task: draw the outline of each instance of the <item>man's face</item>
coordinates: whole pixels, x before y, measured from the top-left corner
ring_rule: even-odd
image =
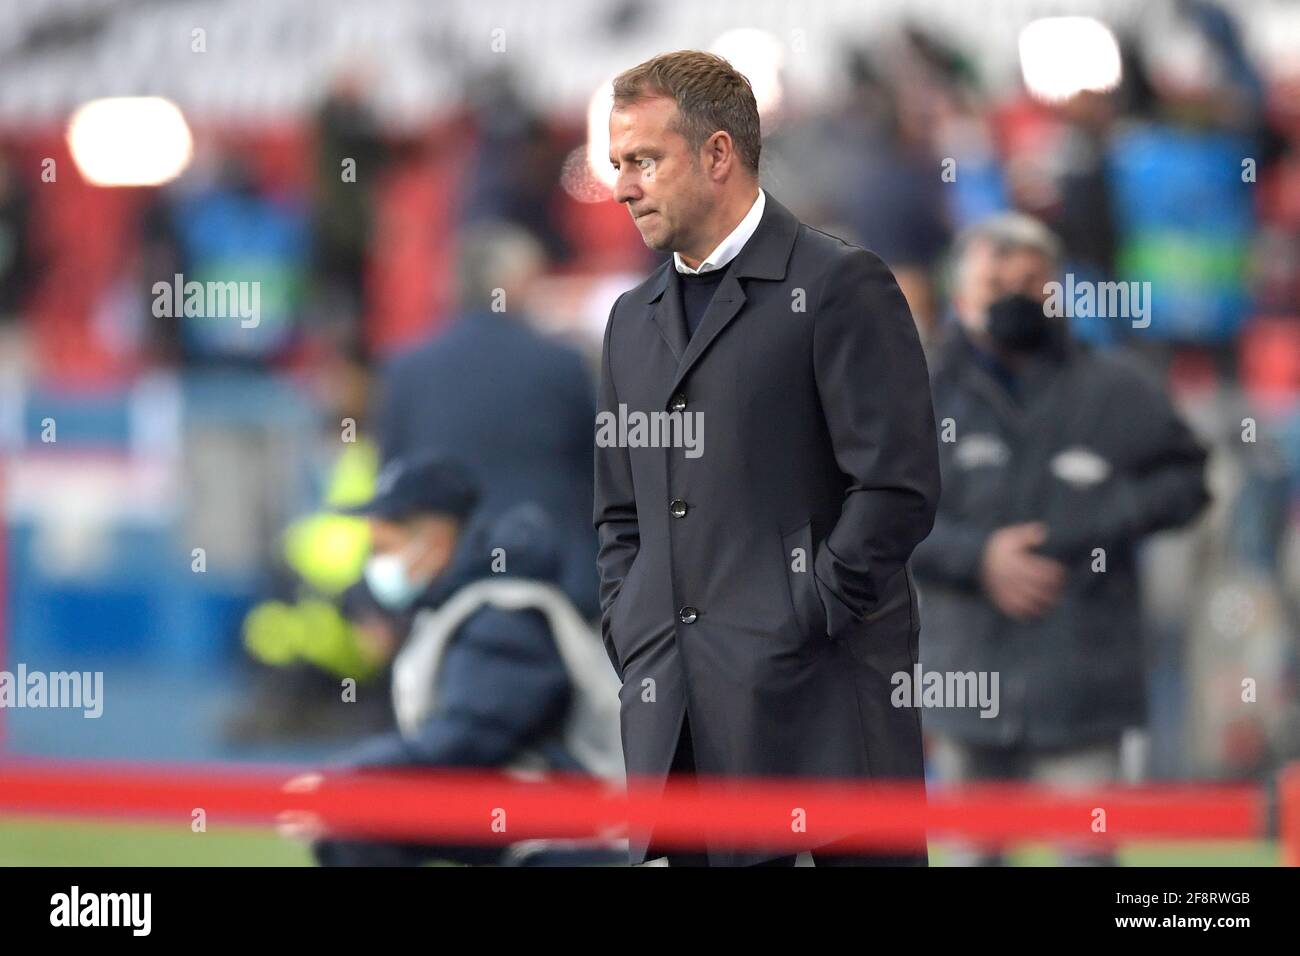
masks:
[[[976,240],[966,251],[960,268],[955,300],[957,315],[966,331],[982,338],[985,334],[988,308],[993,302],[1007,295],[1022,294],[1044,302],[1047,298],[1046,285],[1053,278],[1052,263],[1047,256],[1029,248],[1005,248],[987,240]]]
[[[610,161],[617,173],[614,190],[616,201],[626,204],[647,246],[658,251],[683,251],[691,249],[698,231],[713,203],[709,180],[702,168],[698,155],[691,150],[685,138],[673,128],[678,115],[676,103],[671,98],[655,96],[645,98],[614,108],[610,116]]]

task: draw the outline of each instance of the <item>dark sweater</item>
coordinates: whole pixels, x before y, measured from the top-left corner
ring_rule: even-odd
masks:
[[[679,273],[678,278],[680,283],[683,312],[686,319],[688,338],[693,336],[701,321],[717,289],[730,268],[730,263],[725,267],[698,275]]]

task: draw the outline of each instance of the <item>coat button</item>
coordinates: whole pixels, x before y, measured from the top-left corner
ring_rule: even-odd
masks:
[[[686,396],[682,393],[676,393],[671,398],[669,407],[672,412],[680,412],[685,410],[687,406]]]
[[[670,514],[675,518],[681,518],[685,516],[687,512],[687,504],[683,499],[673,499],[670,503]]]
[[[698,616],[698,612],[696,608],[689,606],[684,606],[679,612],[679,620],[685,624],[690,624],[695,622]]]

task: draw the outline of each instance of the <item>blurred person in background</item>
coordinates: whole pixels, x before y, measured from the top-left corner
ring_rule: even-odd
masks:
[[[935,187],[935,170],[942,158],[936,154],[933,141],[938,118],[936,113],[944,80],[935,58],[942,49],[915,30],[906,32],[886,53],[876,57],[858,50],[849,57],[854,111],[847,116],[849,138],[837,153],[846,166],[833,182],[848,187],[838,200],[855,240],[888,262],[906,298],[922,337],[929,339],[937,319],[932,278],[951,239],[947,190]]]
[[[542,509],[527,503],[495,515],[480,510],[478,483],[468,468],[448,456],[419,455],[386,464],[370,501],[343,511],[368,518],[372,548],[364,572],[370,592],[389,613],[406,617],[411,625],[393,665],[393,702],[398,729],[369,741],[341,760],[343,767],[356,770],[409,767],[505,769],[593,774],[612,781],[622,780],[623,764],[618,722],[617,682],[597,636],[558,584],[562,566],[552,525]],[[485,865],[502,861],[501,846],[442,846],[331,838],[317,840],[313,850],[321,865],[413,865],[438,858]]]
[[[28,360],[27,332],[20,320],[29,292],[35,285],[34,272],[36,265],[32,252],[30,235],[31,221],[31,198],[6,151],[0,147],[0,390],[19,390],[26,377]]]
[[[179,274],[184,282],[246,283],[256,291],[259,314],[254,324],[222,320],[222,315],[188,314],[162,317],[152,308],[154,333],[166,352],[176,349],[181,360],[190,366],[260,371],[284,359],[301,333],[310,254],[310,207],[296,192],[269,189],[242,145],[234,142],[209,146],[201,170],[156,194],[145,217],[150,250],[146,259],[150,289],[160,280],[170,289]]]
[[[546,263],[542,249],[524,228],[504,223],[483,223],[468,228],[460,240],[458,319],[424,343],[394,358],[383,373],[376,421],[377,435],[383,462],[448,448],[472,468],[481,483],[483,511],[495,514],[529,500],[541,506],[555,524],[562,554],[564,587],[581,611],[592,619],[598,614],[595,535],[591,526],[592,466],[591,431],[595,414],[595,391],[591,375],[581,354],[535,330],[524,312],[528,288]]]
[[[1047,283],[1056,278],[1061,252],[1059,240],[1037,220],[1010,212],[982,222],[963,235],[955,255],[954,302],[956,317],[931,359],[935,411],[940,427],[943,493],[934,530],[913,554],[926,620],[920,654],[924,672],[998,675],[999,700],[993,717],[974,707],[939,707],[925,713],[934,767],[942,779],[954,782],[1026,779],[1069,786],[1105,785],[1120,776],[1120,735],[1146,721],[1144,649],[1135,551],[1146,535],[1192,521],[1208,501],[1204,478],[1206,454],[1176,413],[1160,384],[1124,352],[1101,352],[1070,338],[1062,320],[1046,316]],[[1113,863],[1109,854],[1070,844],[1066,858],[1073,863]],[[957,863],[993,863],[1001,858],[993,848],[958,849]]]
[[[316,509],[297,518],[284,529],[269,577],[272,596],[251,608],[242,625],[243,645],[253,663],[254,696],[227,725],[226,732],[234,741],[289,740],[346,732],[363,733],[386,725],[387,693],[357,695],[361,704],[340,708],[340,679],[350,678],[361,684],[379,685],[401,626],[377,605],[363,583],[363,570],[370,544],[368,526],[363,518],[341,514],[336,509],[360,504],[372,496],[378,470],[378,452],[368,430],[367,409],[371,399],[372,360],[354,324],[339,322],[324,325],[312,380],[323,418],[313,465],[318,496]]]
[[[6,324],[17,317],[33,279],[31,272],[35,267],[29,234],[31,221],[31,197],[14,163],[0,147],[0,324]]]
[[[467,103],[478,133],[474,154],[468,166],[462,210],[462,228],[484,223],[509,222],[526,229],[542,245],[549,261],[565,262],[572,252],[557,216],[557,190],[566,150],[551,137],[547,117],[534,112],[519,93],[517,78],[505,70],[495,70],[466,82]]]
[[[1184,0],[1153,9],[1152,34],[1128,44],[1129,71],[1120,92],[1131,112],[1105,136],[1105,159],[1115,236],[1114,262],[1116,278],[1148,280],[1160,290],[1160,309],[1153,314],[1151,327],[1132,343],[1156,360],[1166,360],[1175,347],[1194,345],[1214,352],[1221,372],[1232,377],[1236,344],[1252,307],[1247,275],[1251,259],[1250,236],[1257,229],[1254,181],[1243,173],[1246,162],[1264,167],[1271,159],[1263,122],[1261,79],[1246,57],[1235,19],[1216,4],[1199,0]],[[1079,223],[1103,219],[1093,200],[1084,197],[1074,216]]]
[[[887,262],[905,296],[922,337],[929,339],[937,318],[933,276],[951,239],[948,187],[935,189],[935,170],[941,160],[933,145],[938,105],[954,82],[934,62],[935,46],[924,47],[918,34],[912,33],[870,49],[851,46],[844,55],[848,89],[832,110],[799,116],[773,132],[763,146],[771,180],[789,207],[808,221],[873,251]]]
[[[390,155],[387,144],[367,98],[371,80],[366,66],[355,64],[340,72],[316,116],[316,169],[313,238],[316,294],[322,298],[340,301],[351,314],[360,315],[365,305],[365,264],[373,242],[374,191]]]

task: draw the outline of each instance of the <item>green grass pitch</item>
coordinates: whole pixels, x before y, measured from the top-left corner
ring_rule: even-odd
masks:
[[[154,823],[88,822],[79,820],[8,816],[0,818],[0,866],[311,866],[310,854],[303,845],[281,838],[268,829],[209,826],[207,832],[191,833],[188,819],[172,827]],[[1279,852],[1275,842],[1259,841],[1150,843],[1123,847],[1120,852],[1121,863],[1132,866],[1278,866]],[[1046,846],[1026,845],[1011,852],[1012,863],[1024,866],[1050,866],[1055,862],[1054,852]],[[931,864],[944,865],[943,846],[931,846]]]

